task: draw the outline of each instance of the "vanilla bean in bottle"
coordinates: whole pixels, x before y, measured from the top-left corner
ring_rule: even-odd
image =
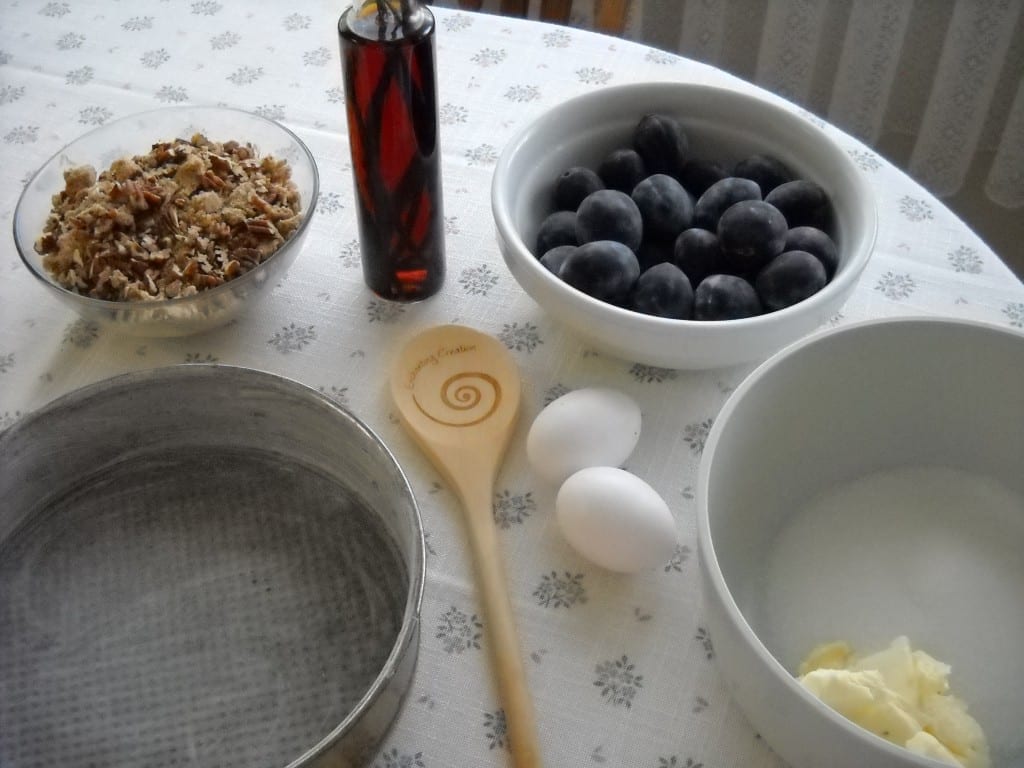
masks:
[[[349,137],[354,179],[364,282],[379,297],[409,303],[432,296],[443,286],[445,271],[444,232],[435,69],[435,20],[428,8],[416,0],[355,0],[338,22]]]

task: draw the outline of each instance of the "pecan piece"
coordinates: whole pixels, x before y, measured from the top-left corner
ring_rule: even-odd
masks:
[[[272,222],[262,217],[246,219],[244,223],[247,231],[254,234],[259,237],[270,238],[279,238],[280,236],[277,229]]]

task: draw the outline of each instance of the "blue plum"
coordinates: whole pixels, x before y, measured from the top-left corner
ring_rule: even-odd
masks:
[[[625,244],[634,252],[639,248],[643,233],[643,223],[641,213],[633,199],[626,193],[617,190],[603,189],[590,194],[581,203],[575,215],[575,236],[578,245],[600,240],[613,240]]]
[[[694,207],[692,226],[701,228],[711,231],[716,231],[719,219],[726,209],[738,202],[749,200],[762,200],[760,188],[754,181],[737,177],[728,177],[712,184],[698,199]]]
[[[643,159],[648,174],[663,173],[679,178],[686,160],[689,146],[688,139],[679,121],[669,115],[659,114],[646,114],[636,125],[633,136],[633,146]]]
[[[794,180],[796,175],[777,158],[771,155],[763,154],[755,154],[747,157],[737,163],[733,170],[732,176],[746,178],[756,182],[762,191],[762,195],[766,195],[781,184]]]
[[[787,233],[783,251],[805,251],[817,257],[822,263],[829,279],[833,278],[839,263],[839,257],[837,245],[827,233],[816,228],[806,226],[791,228]]]
[[[575,211],[579,205],[588,195],[606,187],[596,172],[591,169],[580,166],[573,166],[564,171],[556,180],[554,192],[554,201],[557,209]]]
[[[541,263],[550,271],[554,274],[558,275],[561,267],[566,258],[576,250],[577,246],[573,245],[561,245],[548,250],[540,259]]]
[[[824,287],[828,280],[823,264],[813,255],[804,251],[788,251],[779,255],[760,271],[754,284],[758,296],[767,311],[776,311],[795,304],[813,295]]]
[[[693,216],[693,203],[688,193],[676,178],[664,174],[652,174],[636,185],[631,196],[641,213],[644,233],[647,237],[668,240],[674,239],[680,232],[689,227]]]
[[[741,277],[725,274],[715,274],[707,277],[696,287],[694,298],[694,317],[698,320],[714,321],[739,319],[758,315],[763,312],[763,308],[754,288],[750,283]]]
[[[621,304],[627,300],[640,274],[639,262],[633,251],[620,242],[609,240],[597,240],[580,246],[564,260],[559,271],[559,277],[571,286],[596,299],[610,303]]]
[[[723,259],[717,234],[697,227],[682,231],[676,239],[674,244],[672,262],[686,274],[694,285],[698,285],[708,275],[723,272]]]
[[[620,148],[609,153],[598,166],[597,173],[603,182],[606,188],[619,190],[628,194],[633,190],[636,185],[648,175],[643,160],[637,151],[631,148]]]
[[[756,200],[748,200],[736,203],[728,208],[720,217],[717,230],[720,246],[731,271],[737,274],[755,273],[780,253],[783,249],[787,232],[786,220],[778,210],[767,202]]]
[[[576,213],[569,211],[557,211],[550,214],[542,221],[537,235],[534,253],[541,256],[554,247],[562,245],[577,245],[576,224]]]
[[[765,201],[775,206],[785,216],[789,229],[808,225],[827,232],[831,221],[831,202],[825,190],[815,182],[805,179],[797,179],[778,186],[765,196]]]
[[[719,164],[713,161],[696,158],[691,158],[683,166],[679,179],[685,189],[697,199],[714,183],[728,177],[730,174]]]
[[[645,270],[637,279],[633,292],[630,306],[633,310],[655,316],[676,319],[689,319],[693,314],[694,293],[689,279],[679,268],[667,261]]]

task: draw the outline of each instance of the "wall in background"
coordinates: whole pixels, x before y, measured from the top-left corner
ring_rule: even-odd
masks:
[[[948,203],[1024,280],[1024,0],[631,0],[625,37],[720,67],[786,97],[854,135]],[[586,28],[592,27],[593,0],[574,0],[570,24]],[[497,10],[497,0],[485,0],[484,10]],[[441,0],[440,5],[457,7],[455,0]]]

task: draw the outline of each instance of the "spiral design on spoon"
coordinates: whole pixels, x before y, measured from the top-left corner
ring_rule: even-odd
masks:
[[[413,392],[413,400],[420,412],[434,422],[450,427],[468,427],[483,422],[493,414],[499,406],[502,398],[502,388],[497,379],[486,373],[475,371],[468,371],[455,374],[443,381],[439,390],[428,398],[421,399]]]

